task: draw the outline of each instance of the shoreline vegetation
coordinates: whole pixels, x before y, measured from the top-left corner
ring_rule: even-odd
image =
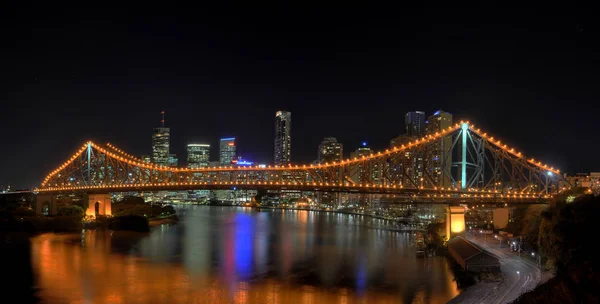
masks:
[[[176,223],[178,219],[173,206],[160,204],[148,205],[140,197],[113,203],[113,216],[98,215],[97,217],[84,215],[84,206],[74,205],[66,205],[59,208],[56,216],[48,216],[38,215],[28,206],[9,205],[1,206],[0,213],[0,232],[12,232],[33,234],[45,232],[75,232],[84,229],[108,229],[116,231],[126,231],[149,232],[151,226]]]

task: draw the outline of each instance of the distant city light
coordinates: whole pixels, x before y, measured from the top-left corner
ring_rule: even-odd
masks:
[[[362,146],[365,147],[363,146],[367,146],[367,142],[362,142]]]
[[[548,171],[547,174],[549,176],[553,176],[553,173],[550,171]]]

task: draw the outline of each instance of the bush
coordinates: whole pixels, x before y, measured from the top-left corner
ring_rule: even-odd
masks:
[[[35,216],[35,211],[32,209],[28,207],[17,207],[13,212],[14,215],[17,216],[24,217],[31,216]]]
[[[113,214],[117,216],[137,215],[140,216],[151,216],[152,214],[152,208],[150,205],[146,204],[120,204]]]
[[[81,216],[77,215],[72,216],[57,216],[52,218],[53,230],[57,232],[77,231],[83,229],[83,224],[81,220]]]
[[[167,215],[172,215],[176,213],[176,212],[173,206],[169,205],[165,205],[167,206],[162,207],[162,213],[169,214]]]
[[[124,230],[142,232],[149,232],[149,225],[148,220],[145,216],[133,215],[125,215],[123,216],[118,216],[113,218],[110,224],[110,229],[115,230]]]
[[[57,213],[57,215],[62,216],[76,216],[83,217],[84,213],[84,210],[80,207],[76,205],[69,205],[60,208]]]

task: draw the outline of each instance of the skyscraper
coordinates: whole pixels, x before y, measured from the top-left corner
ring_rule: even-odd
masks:
[[[236,157],[236,153],[235,138],[222,138],[220,141],[220,150],[219,161],[221,166],[229,166],[231,165],[231,161],[235,159]]]
[[[343,156],[343,143],[338,143],[336,138],[332,137],[326,137],[319,146],[318,151],[318,162],[321,163],[337,161],[341,160]]]
[[[323,163],[337,161],[341,161],[343,157],[343,147],[342,143],[338,143],[336,138],[328,137],[323,140],[319,146],[318,151],[318,162]],[[320,203],[325,206],[330,207],[336,204],[337,202],[335,193],[325,192],[319,192],[318,195]],[[324,175],[324,181],[327,182],[334,182],[330,180],[329,175]],[[336,174],[340,175],[341,171]]]
[[[275,118],[275,130],[274,153],[274,165],[286,165],[290,163],[291,145],[291,112],[283,111],[277,111]]]
[[[423,153],[418,151],[407,150],[396,154],[392,159],[389,170],[395,181],[399,182],[406,187],[420,187],[424,172],[423,163]],[[415,139],[415,137],[405,135],[401,135],[391,140],[391,147],[397,147],[408,144],[411,141]]]
[[[157,164],[166,166],[168,165],[169,155],[170,128],[165,127],[165,112],[161,111],[162,118],[161,121],[161,127],[154,128],[153,132],[152,141],[152,152],[153,150],[152,158],[153,162]]]
[[[210,144],[187,144],[187,164],[188,168],[197,168],[208,167],[209,163],[210,149]]]
[[[359,164],[359,169],[353,171],[351,177],[353,182],[357,183],[359,184],[364,183],[370,180],[368,176],[365,175],[365,169],[362,164]],[[368,147],[366,142],[363,142],[361,146],[355,151],[350,153],[350,157],[351,159],[355,158],[359,158],[363,156],[367,156],[371,154],[373,151]]]
[[[450,151],[452,144],[452,140],[451,136],[446,136],[436,143],[429,145],[426,150],[425,165],[427,171],[432,178],[436,185],[434,186],[449,187],[452,183],[451,175],[452,161],[452,151]],[[440,110],[436,112],[428,118],[426,125],[426,134],[433,134],[436,132],[441,132],[442,130],[452,126],[453,119],[452,114]]]
[[[408,136],[421,136],[425,134],[426,125],[425,122],[426,118],[425,116],[425,112],[419,111],[414,111],[412,112],[407,112],[405,115],[405,134]]]
[[[173,167],[177,167],[178,165],[178,161],[179,161],[176,155],[177,154],[168,154],[168,166]]]

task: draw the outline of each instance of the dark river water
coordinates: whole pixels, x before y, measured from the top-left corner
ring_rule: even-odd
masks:
[[[42,302],[49,303],[332,303],[445,303],[459,293],[452,271],[445,257],[425,258],[416,256],[412,233],[391,231],[381,227],[382,221],[368,217],[306,211],[275,210],[261,211],[249,208],[190,206],[179,209],[182,221],[178,224],[155,226],[149,234],[103,231],[85,231],[75,234],[44,234],[35,236],[31,241],[31,263],[34,293]]]

